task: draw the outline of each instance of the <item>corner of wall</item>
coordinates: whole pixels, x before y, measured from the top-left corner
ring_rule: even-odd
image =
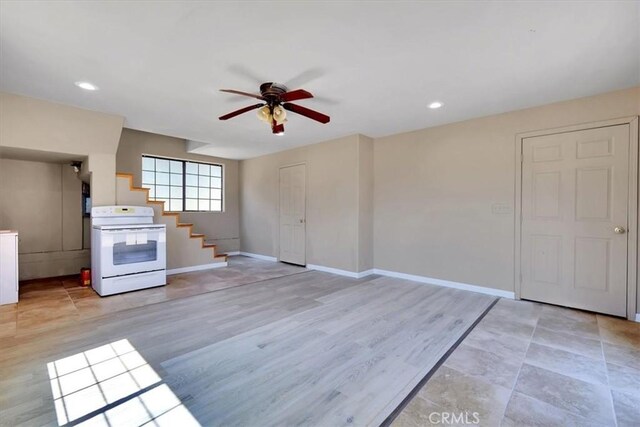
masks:
[[[373,139],[358,133],[358,154],[357,163],[358,199],[357,203],[358,209],[358,240],[357,247],[358,253],[357,272],[368,271],[374,267],[373,219],[374,212],[373,207],[373,188],[374,184],[373,161]]]
[[[0,92],[0,107],[2,115],[2,125],[0,129],[0,145],[12,148],[85,157],[89,156],[87,169],[91,174],[93,205],[115,204],[115,159],[124,123],[124,117],[117,115],[98,112],[44,100],[8,93]]]
[[[88,158],[88,169],[90,173],[91,196],[92,206],[99,206],[112,205],[116,204],[116,163],[115,154],[90,154]]]

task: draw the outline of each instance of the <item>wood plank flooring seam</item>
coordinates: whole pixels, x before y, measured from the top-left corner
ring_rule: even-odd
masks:
[[[381,427],[387,427],[391,425],[395,419],[422,388],[435,372],[445,363],[447,359],[453,352],[464,340],[497,303],[500,298],[495,298],[495,299],[462,335],[449,349],[423,378],[381,424]]]

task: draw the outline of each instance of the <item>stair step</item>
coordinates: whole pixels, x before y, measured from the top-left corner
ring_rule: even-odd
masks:
[[[129,180],[129,191],[146,192],[146,203],[150,205],[161,205],[161,215],[165,217],[175,217],[176,227],[183,228],[193,227],[193,223],[180,223],[180,214],[177,212],[165,212],[165,202],[161,201],[151,200],[148,199],[149,193],[149,189],[141,187],[134,187],[133,182],[133,175],[126,173],[117,173],[115,176]],[[216,254],[216,244],[205,243],[206,235],[199,233],[192,233],[189,229],[189,238],[201,238],[201,244],[203,249],[212,249],[213,260],[214,259],[227,261],[227,254]]]

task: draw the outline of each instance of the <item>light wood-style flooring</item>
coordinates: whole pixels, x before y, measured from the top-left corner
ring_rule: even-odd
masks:
[[[280,263],[276,263],[239,256],[229,257],[229,267],[168,276],[166,286],[147,289],[116,295],[101,297],[90,287],[81,286],[79,276],[34,280],[20,283],[19,304],[0,306],[0,337],[20,336],[73,323],[82,322],[91,318],[132,308],[248,284],[271,278],[280,277],[305,271],[302,267]]]
[[[382,423],[437,362],[494,302],[494,297],[395,279],[372,276],[358,280],[317,272],[304,272],[211,292],[113,312],[47,330],[2,337],[0,356],[0,425],[47,425],[89,423],[96,425],[140,425],[147,422],[163,425],[375,425]]]

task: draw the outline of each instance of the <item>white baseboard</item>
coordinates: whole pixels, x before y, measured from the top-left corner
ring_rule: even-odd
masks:
[[[360,272],[355,272],[339,269],[317,265],[311,264],[307,264],[306,267],[307,269],[325,272],[343,276],[354,278],[361,278],[373,274],[373,269]]]
[[[240,251],[239,253],[240,255],[258,259],[266,261],[278,262],[276,257],[274,257],[264,255],[256,254],[245,252]]]
[[[231,252],[226,252],[226,255],[229,256],[236,256],[240,255],[240,252],[238,251],[235,251]]]
[[[640,324],[640,313],[636,313],[635,320],[635,322],[639,322]]]
[[[515,299],[515,293],[507,291],[490,288],[474,285],[444,280],[409,274],[377,269],[372,269],[361,272],[356,272],[328,267],[311,264],[306,264],[307,269],[325,272],[353,278],[362,278],[374,274],[402,279],[439,286],[469,291],[511,299]]]
[[[166,274],[169,275],[192,272],[197,271],[212,269],[225,267],[229,266],[227,262],[218,262],[220,263],[205,264],[179,268],[167,270]]]
[[[357,272],[358,276],[357,278],[362,278],[371,275],[375,274],[374,271],[374,269],[368,269],[370,270],[366,270],[358,273]]]
[[[476,285],[462,283],[444,280],[409,274],[377,269],[373,269],[373,273],[385,276],[398,278],[429,284],[474,292],[511,299],[515,299],[515,293],[507,291],[484,287]]]

